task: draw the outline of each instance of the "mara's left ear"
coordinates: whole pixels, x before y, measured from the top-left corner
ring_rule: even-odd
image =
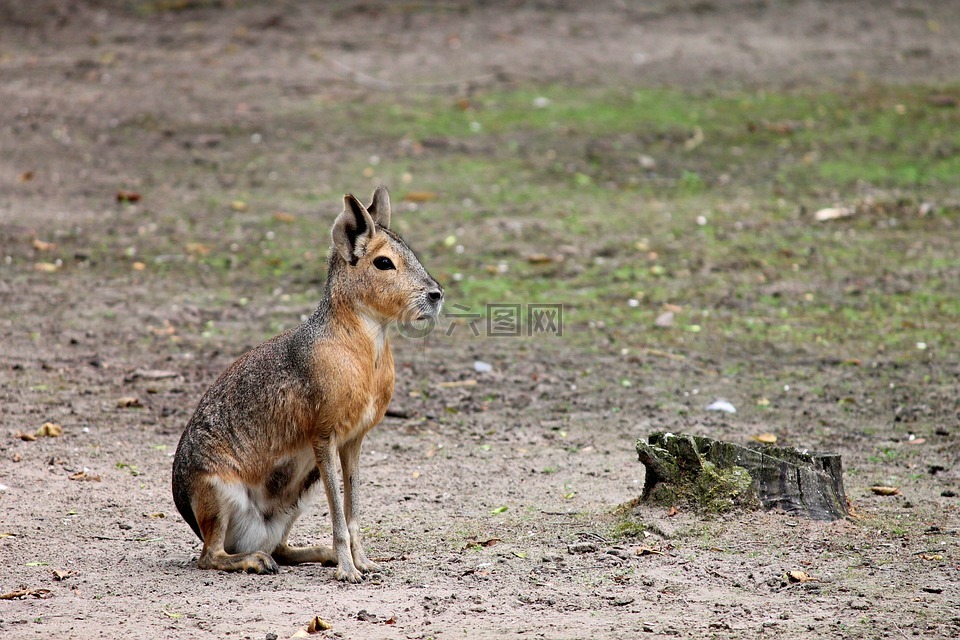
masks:
[[[349,264],[355,265],[358,259],[366,253],[366,247],[376,232],[376,225],[367,210],[352,194],[346,194],[344,198],[344,210],[335,220],[332,230],[332,238],[335,248]]]
[[[391,212],[391,208],[389,195],[387,189],[382,186],[378,186],[374,192],[370,206],[367,208],[374,222],[380,226],[386,228],[390,228]]]

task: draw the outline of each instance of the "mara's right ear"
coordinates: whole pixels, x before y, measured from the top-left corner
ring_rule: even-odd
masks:
[[[375,190],[368,211],[375,222],[380,226],[386,228],[390,228],[391,211],[391,207],[389,195],[387,189],[382,186],[378,186]]]
[[[334,246],[343,258],[351,265],[356,264],[357,260],[365,254],[367,245],[376,232],[376,225],[365,207],[351,194],[345,194],[344,199],[344,210],[335,220],[332,230],[332,238]]]

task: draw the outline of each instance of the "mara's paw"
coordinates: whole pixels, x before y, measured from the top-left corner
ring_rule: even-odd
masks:
[[[245,560],[243,570],[248,573],[265,574],[275,574],[279,573],[279,566],[272,556],[262,551],[257,551],[249,555]]]
[[[356,568],[363,573],[367,573],[382,572],[382,567],[368,558],[364,558],[359,560],[354,560]]]
[[[342,581],[354,583],[358,583],[362,581],[363,577],[360,571],[355,566],[350,566],[345,568],[341,565],[338,565],[336,572],[336,578],[338,581]]]

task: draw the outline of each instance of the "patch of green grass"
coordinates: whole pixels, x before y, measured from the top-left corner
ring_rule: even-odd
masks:
[[[465,100],[446,96],[375,94],[362,101],[318,103],[310,98],[282,103],[267,115],[277,131],[303,132],[250,143],[257,126],[228,124],[199,131],[176,115],[148,115],[119,129],[135,137],[141,127],[175,130],[187,137],[213,131],[224,138],[216,148],[193,147],[194,162],[171,161],[163,167],[163,181],[209,185],[182,210],[152,211],[156,233],[98,239],[92,250],[93,271],[122,269],[130,277],[203,280],[215,304],[231,304],[240,295],[264,301],[282,288],[285,305],[311,306],[322,285],[330,225],[347,190],[366,198],[376,183],[391,187],[395,224],[447,290],[447,310],[486,313],[489,303],[521,304],[520,327],[526,327],[530,303],[563,304],[564,344],[650,347],[669,352],[732,353],[802,352],[861,359],[886,354],[908,361],[959,347],[960,262],[952,239],[960,216],[960,193],[954,179],[960,172],[960,110],[929,105],[926,96],[956,88],[866,86],[836,90],[689,92],[672,89],[601,89],[548,86],[478,92]],[[318,116],[328,131],[351,131],[351,152],[321,184],[309,184],[309,162],[323,132],[315,129]],[[835,204],[856,208],[856,215],[827,223],[813,221],[812,211]],[[653,328],[665,305],[678,307],[671,327]],[[132,275],[130,246],[148,269]],[[430,192],[432,201],[404,201],[411,191]],[[233,200],[244,200],[247,210],[231,211]],[[280,209],[293,215],[282,222],[273,214]],[[306,168],[291,168],[291,151]]]
[[[609,534],[610,538],[616,541],[625,540],[634,540],[642,538],[647,528],[644,524],[628,516],[621,520],[613,526]]]

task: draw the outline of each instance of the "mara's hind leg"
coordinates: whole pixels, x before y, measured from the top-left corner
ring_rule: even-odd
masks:
[[[332,546],[319,546],[293,547],[289,546],[287,539],[290,531],[299,514],[291,516],[283,534],[282,542],[271,552],[272,557],[281,565],[293,565],[305,563],[319,563],[330,566],[337,564],[337,555]]]
[[[230,507],[219,495],[215,487],[204,482],[202,487],[193,500],[195,514],[204,542],[198,565],[202,569],[213,569],[225,571],[239,571],[262,574],[274,574],[279,572],[279,568],[275,560],[268,554],[262,551],[231,554],[225,551],[225,542],[232,515]]]
[[[365,552],[362,542],[359,525],[359,460],[362,443],[362,439],[358,438],[343,445],[339,451],[343,476],[344,492],[344,512],[348,530],[350,547],[354,565],[362,572],[380,571],[380,566],[369,559]]]

